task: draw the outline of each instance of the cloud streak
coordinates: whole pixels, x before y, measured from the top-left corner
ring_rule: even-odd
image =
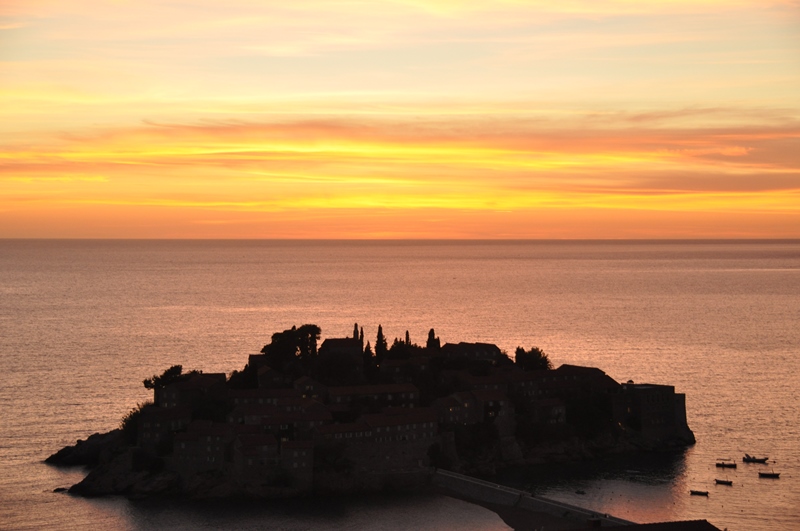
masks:
[[[703,0],[628,1],[407,0],[273,3],[251,0],[176,2],[9,0],[0,17],[0,61],[4,82],[0,95],[0,236],[76,236],[377,237],[604,237],[731,236],[800,236],[800,104],[799,5],[797,1]]]

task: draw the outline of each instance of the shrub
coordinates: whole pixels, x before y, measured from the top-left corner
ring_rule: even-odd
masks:
[[[145,403],[140,403],[123,417],[120,423],[120,427],[127,442],[131,444],[135,444],[138,434],[139,420],[143,409],[154,405],[152,401],[146,401]]]

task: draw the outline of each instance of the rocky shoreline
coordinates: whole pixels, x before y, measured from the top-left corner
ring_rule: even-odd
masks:
[[[83,466],[90,470],[85,478],[67,489],[59,488],[54,490],[86,497],[119,495],[134,499],[156,496],[179,496],[198,499],[240,497],[260,499],[275,499],[310,495],[289,487],[241,486],[228,481],[224,475],[216,473],[199,474],[186,482],[177,472],[166,469],[164,459],[154,457],[127,443],[121,429],[116,429],[105,433],[96,433],[58,451],[47,458],[44,463],[61,467]],[[455,462],[452,467],[453,471],[484,478],[492,478],[499,471],[510,467],[529,466],[550,463],[572,463],[637,452],[664,452],[677,451],[695,442],[692,436],[655,445],[630,432],[620,432],[615,435],[608,432],[590,439],[575,437],[555,443],[543,444],[523,451],[515,439],[503,441],[497,451],[505,458]],[[329,495],[420,488],[428,483],[430,474],[423,473],[411,475],[407,474],[394,477],[389,490],[384,477],[371,483],[367,477],[357,480],[332,474],[320,477],[313,492]]]

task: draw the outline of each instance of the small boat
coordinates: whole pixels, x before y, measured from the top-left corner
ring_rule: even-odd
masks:
[[[774,471],[772,472],[760,472],[758,473],[760,478],[767,478],[778,479],[780,475],[780,473],[775,473]]]
[[[755,463],[766,464],[768,457],[758,458],[759,457],[750,456],[749,454],[745,454],[743,458],[743,462],[746,463]]]
[[[715,483],[718,485],[723,485],[732,486],[732,480],[716,479],[715,478]]]
[[[719,461],[721,462],[717,462],[715,466],[719,468],[737,468],[737,464],[735,462]]]
[[[708,497],[709,494],[708,491],[694,490],[690,490],[690,495],[699,496],[704,496]]]

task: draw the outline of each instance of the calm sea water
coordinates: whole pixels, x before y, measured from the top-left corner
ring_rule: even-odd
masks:
[[[78,528],[129,529],[174,528],[254,528],[506,529],[494,513],[448,498],[409,497],[342,502],[251,505],[132,503],[122,499],[86,500],[50,492],[78,481],[84,473],[51,468],[41,462],[48,454],[93,432],[112,429],[132,406],[150,397],[141,380],[173,364],[223,373],[239,368],[279,330],[306,323],[318,323],[325,338],[347,336],[358,321],[372,343],[379,323],[390,339],[409,332],[413,341],[423,342],[430,327],[445,341],[487,341],[512,353],[517,345],[542,347],[554,362],[598,366],[617,380],[671,384],[687,395],[688,420],[699,442],[681,455],[604,461],[565,467],[541,467],[508,475],[507,482],[526,485],[541,494],[641,522],[703,518],[731,530],[800,529],[800,241],[655,242],[342,242],[208,241],[3,241],[0,247],[0,529]],[[722,473],[713,467],[716,458],[740,458],[744,452],[770,456],[780,480],[759,480],[757,464]],[[712,480],[722,476],[734,480],[734,487],[715,487]],[[693,487],[711,491],[708,499],[688,496]]]

